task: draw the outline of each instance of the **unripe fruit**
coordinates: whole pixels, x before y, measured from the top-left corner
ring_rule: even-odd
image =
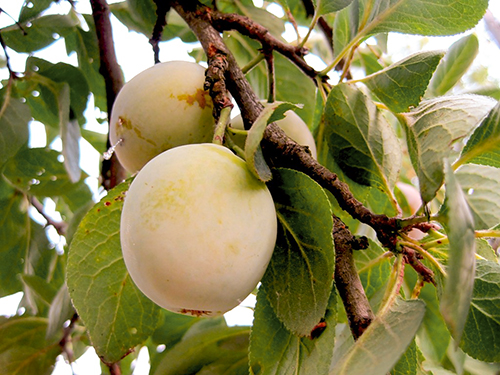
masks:
[[[131,277],[142,292],[157,304],[171,311],[193,315],[221,315],[236,306],[253,291],[265,272],[275,246],[277,231],[277,219],[273,200],[265,184],[255,178],[248,169],[244,161],[222,146],[211,144],[194,144],[173,148],[152,159],[138,174],[132,183],[125,199],[121,219],[121,242],[124,261]]]
[[[214,120],[212,114],[212,102],[208,92],[203,90],[205,76],[203,67],[195,63],[180,61],[175,61],[158,64],[140,73],[122,87],[113,106],[110,122],[110,140],[112,145],[116,145],[115,151],[120,162],[128,172],[134,173],[141,169],[148,161],[165,150],[184,144],[210,142],[213,136]]]
[[[312,156],[316,159],[317,157],[317,151],[315,141],[313,136],[306,123],[294,112],[292,110],[285,112],[285,118],[275,122],[285,133],[289,137],[300,145],[309,147]],[[243,122],[240,114],[231,120],[231,127],[238,129],[244,129]],[[244,138],[241,136],[235,136],[234,138],[237,145],[243,148],[244,146]]]

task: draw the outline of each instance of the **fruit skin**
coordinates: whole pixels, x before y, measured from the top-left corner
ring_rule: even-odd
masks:
[[[173,147],[185,144],[210,142],[213,136],[214,122],[212,111],[213,106],[209,93],[203,90],[205,69],[196,63],[181,61],[174,61],[158,64],[140,73],[124,85],[118,94],[112,109],[110,124],[110,140],[112,145],[117,145],[115,151],[120,162],[128,172],[133,173],[138,171],[151,159],[162,152]]]
[[[317,156],[317,151],[315,142],[313,136],[306,123],[292,110],[285,112],[285,118],[275,122],[286,134],[289,137],[299,144],[304,146],[308,146],[311,152],[311,154],[316,160]],[[243,122],[240,114],[231,120],[231,127],[238,129],[244,129]],[[244,148],[244,137],[240,136],[235,136],[234,139],[237,145]]]
[[[125,199],[121,220],[121,242],[124,261],[131,277],[142,292],[157,304],[171,311],[193,315],[221,315],[236,306],[253,291],[265,272],[275,246],[277,231],[277,218],[273,200],[265,184],[253,177],[243,160],[236,156],[225,147],[213,144],[194,144],[173,148],[152,159],[138,174],[132,183]]]

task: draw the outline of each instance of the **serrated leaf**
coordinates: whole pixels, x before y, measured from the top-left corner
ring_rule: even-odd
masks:
[[[317,7],[316,12],[319,15],[323,15],[331,13],[336,12],[350,5],[353,1],[354,0],[315,0],[316,6]]]
[[[500,170],[494,167],[469,164],[465,164],[456,171],[456,177],[464,193],[474,218],[475,229],[488,229],[500,222]]]
[[[393,112],[404,112],[408,111],[410,107],[416,107],[423,96],[434,71],[445,53],[441,51],[429,51],[427,52],[420,52],[410,56],[378,72],[368,76],[360,80]]]
[[[250,343],[250,366],[253,374],[264,375],[270,374],[275,375],[295,374],[312,375],[320,375],[327,374],[332,357],[335,338],[335,334],[337,310],[336,301],[337,296],[336,289],[333,288],[325,315],[324,320],[311,337],[299,337],[290,332],[279,320],[269,302],[270,293],[265,287],[261,287],[258,292]]]
[[[488,6],[488,0],[443,0],[430,2],[426,0],[383,0],[374,4],[369,0],[360,0],[363,5],[364,13],[368,13],[368,21],[363,33],[367,36],[384,32],[396,32],[431,36],[446,35],[453,35],[467,30],[475,26],[483,16]]]
[[[341,362],[334,366],[329,375],[365,375],[368,368],[371,375],[386,375],[393,367],[406,350],[412,341],[422,321],[425,311],[425,304],[419,300],[399,300],[382,316],[377,317],[370,325],[357,341]]]
[[[284,113],[288,110],[295,107],[294,104],[277,102],[267,104],[253,124],[248,133],[245,144],[245,156],[249,170],[259,179],[264,182],[269,181],[272,177],[272,173],[264,158],[260,145],[265,130],[268,124],[274,121],[284,118]]]
[[[99,356],[107,363],[117,362],[134,347],[144,341],[155,329],[160,308],[144,296],[133,283],[127,271],[122,257],[119,234],[121,210],[125,193],[129,186],[130,180],[119,185],[91,209],[82,221],[72,241],[69,252],[67,270],[67,285],[73,304],[88,330],[92,342]]]
[[[165,354],[155,373],[157,375],[195,374],[205,366],[226,359],[230,363],[239,363],[242,359],[248,373],[247,357],[248,353],[249,327],[230,327],[217,325],[198,331],[188,332],[184,338]],[[198,322],[198,324],[203,324],[203,322]]]
[[[20,280],[18,274],[22,273],[24,265],[23,260],[26,255],[29,241],[30,222],[27,210],[28,204],[26,197],[22,194],[18,192],[13,192],[10,196],[0,200],[0,239],[0,257],[2,260],[0,263],[0,298],[12,294],[22,290],[22,285]]]
[[[492,108],[495,102],[489,98],[480,96],[468,95],[448,96],[424,101],[416,108],[408,113],[400,114],[407,120],[404,125],[411,161],[419,179],[419,185],[422,199],[426,202],[431,202],[444,180],[444,169],[443,160],[451,155],[453,144],[468,135],[471,131]]]
[[[475,281],[470,311],[466,323],[460,346],[465,352],[474,358],[487,362],[500,362],[500,267],[498,263],[483,261],[478,261],[477,264]]]
[[[269,300],[278,317],[290,331],[300,336],[307,336],[324,315],[327,305],[333,280],[334,262],[334,248],[332,235],[333,223],[329,200],[321,187],[306,175],[297,171],[286,169],[276,169],[269,187],[275,203],[278,219],[278,237],[273,255],[262,281],[266,288]]]
[[[459,160],[460,163],[472,163],[485,165],[489,165],[495,167],[500,168],[500,103],[497,104],[474,132],[471,136],[461,153]]]
[[[28,124],[31,119],[31,115],[29,107],[18,99],[10,97],[6,98],[4,94],[3,100],[0,106],[3,110],[0,117],[0,166],[2,166],[7,160],[15,155],[20,148],[28,142],[29,135],[28,128]],[[5,100],[8,100],[7,104],[5,104]]]
[[[16,25],[9,26],[0,30],[3,38],[7,46],[18,52],[31,53],[46,47],[56,41],[60,36],[64,37],[69,34],[75,31],[75,27],[79,25],[80,23],[74,11],[70,11],[68,15],[48,15],[37,18],[29,22],[30,26],[25,22],[21,23],[23,31]]]
[[[335,161],[347,176],[360,184],[377,188],[392,197],[392,191],[401,167],[401,153],[399,141],[393,129],[376,105],[357,88],[346,84],[339,84],[332,89],[328,97],[324,112],[325,122],[324,136],[328,141],[329,151]]]
[[[446,176],[446,198],[448,235],[449,241],[449,258],[447,270],[447,277],[444,291],[440,303],[440,310],[453,338],[456,342],[460,342],[471,301],[474,282],[475,266],[475,238],[473,217],[461,188],[450,167],[447,167]]]
[[[477,37],[475,34],[471,34],[460,39],[451,45],[432,78],[429,87],[429,93],[433,96],[441,96],[448,92],[461,78],[467,71],[473,62],[479,51],[479,42]]]
[[[0,367],[2,375],[30,375],[34,374],[47,375],[51,374],[55,363],[56,358],[61,352],[61,347],[58,340],[46,340],[45,335],[47,328],[47,320],[43,318],[33,317],[17,317],[13,318],[0,320]]]
[[[30,194],[42,197],[50,197],[64,195],[73,185],[62,162],[58,160],[60,153],[54,150],[43,148],[34,148],[32,149],[22,149],[15,157],[11,159],[5,164],[4,175],[14,186]]]

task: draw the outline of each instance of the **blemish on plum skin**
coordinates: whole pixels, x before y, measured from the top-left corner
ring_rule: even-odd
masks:
[[[193,316],[199,317],[205,315],[209,315],[211,312],[212,311],[200,310],[182,309],[179,312],[183,314],[189,314]]]
[[[211,107],[211,103],[207,102],[207,97],[208,93],[205,91],[201,89],[197,89],[196,93],[194,95],[184,94],[178,95],[177,98],[179,100],[183,100],[187,102],[187,104],[192,105],[196,102],[197,102],[201,109],[203,109],[208,106]]]
[[[118,123],[119,127],[116,128],[118,129],[122,128],[133,131],[137,137],[138,138],[154,146],[157,146],[156,142],[143,136],[141,132],[138,128],[133,126],[131,121],[123,116],[119,116]],[[122,141],[123,142],[119,142],[122,147],[125,142],[125,137],[121,137]],[[117,130],[117,134],[122,135],[124,131],[122,131]]]

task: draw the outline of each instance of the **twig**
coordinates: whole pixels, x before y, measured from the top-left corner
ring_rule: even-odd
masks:
[[[335,245],[335,255],[336,259],[335,266],[335,282],[346,311],[351,331],[355,340],[359,338],[364,331],[374,319],[374,315],[372,311],[354,263],[351,243],[356,240],[345,225],[338,217],[334,216],[334,227],[333,234]]]
[[[100,68],[99,70],[105,81],[107,101],[108,119],[111,119],[111,113],[114,101],[123,84],[123,80],[122,73],[117,61],[115,52],[110,19],[110,11],[106,0],[90,0],[95,25],[99,48],[100,56]],[[106,190],[111,189],[126,178],[126,172],[119,162],[115,154],[108,160],[103,160],[101,172],[102,184]],[[108,150],[112,146],[108,137],[107,146]]]
[[[153,29],[152,36],[149,40],[149,42],[152,46],[154,53],[154,60],[155,64],[160,63],[159,54],[159,43],[161,39],[164,28],[167,24],[166,19],[167,14],[171,9],[169,1],[158,0],[154,0],[157,7],[156,11],[157,19]]]
[[[275,69],[273,51],[272,49],[264,48],[263,53],[267,64],[268,74],[268,102],[273,103],[276,97],[275,74]]]
[[[46,214],[43,204],[36,198],[31,196],[30,201],[31,205],[36,209],[43,218],[47,221],[46,226],[50,226],[54,227],[54,228],[60,236],[64,236],[66,232],[68,225],[66,222],[62,221],[57,221],[53,220],[50,216]]]

